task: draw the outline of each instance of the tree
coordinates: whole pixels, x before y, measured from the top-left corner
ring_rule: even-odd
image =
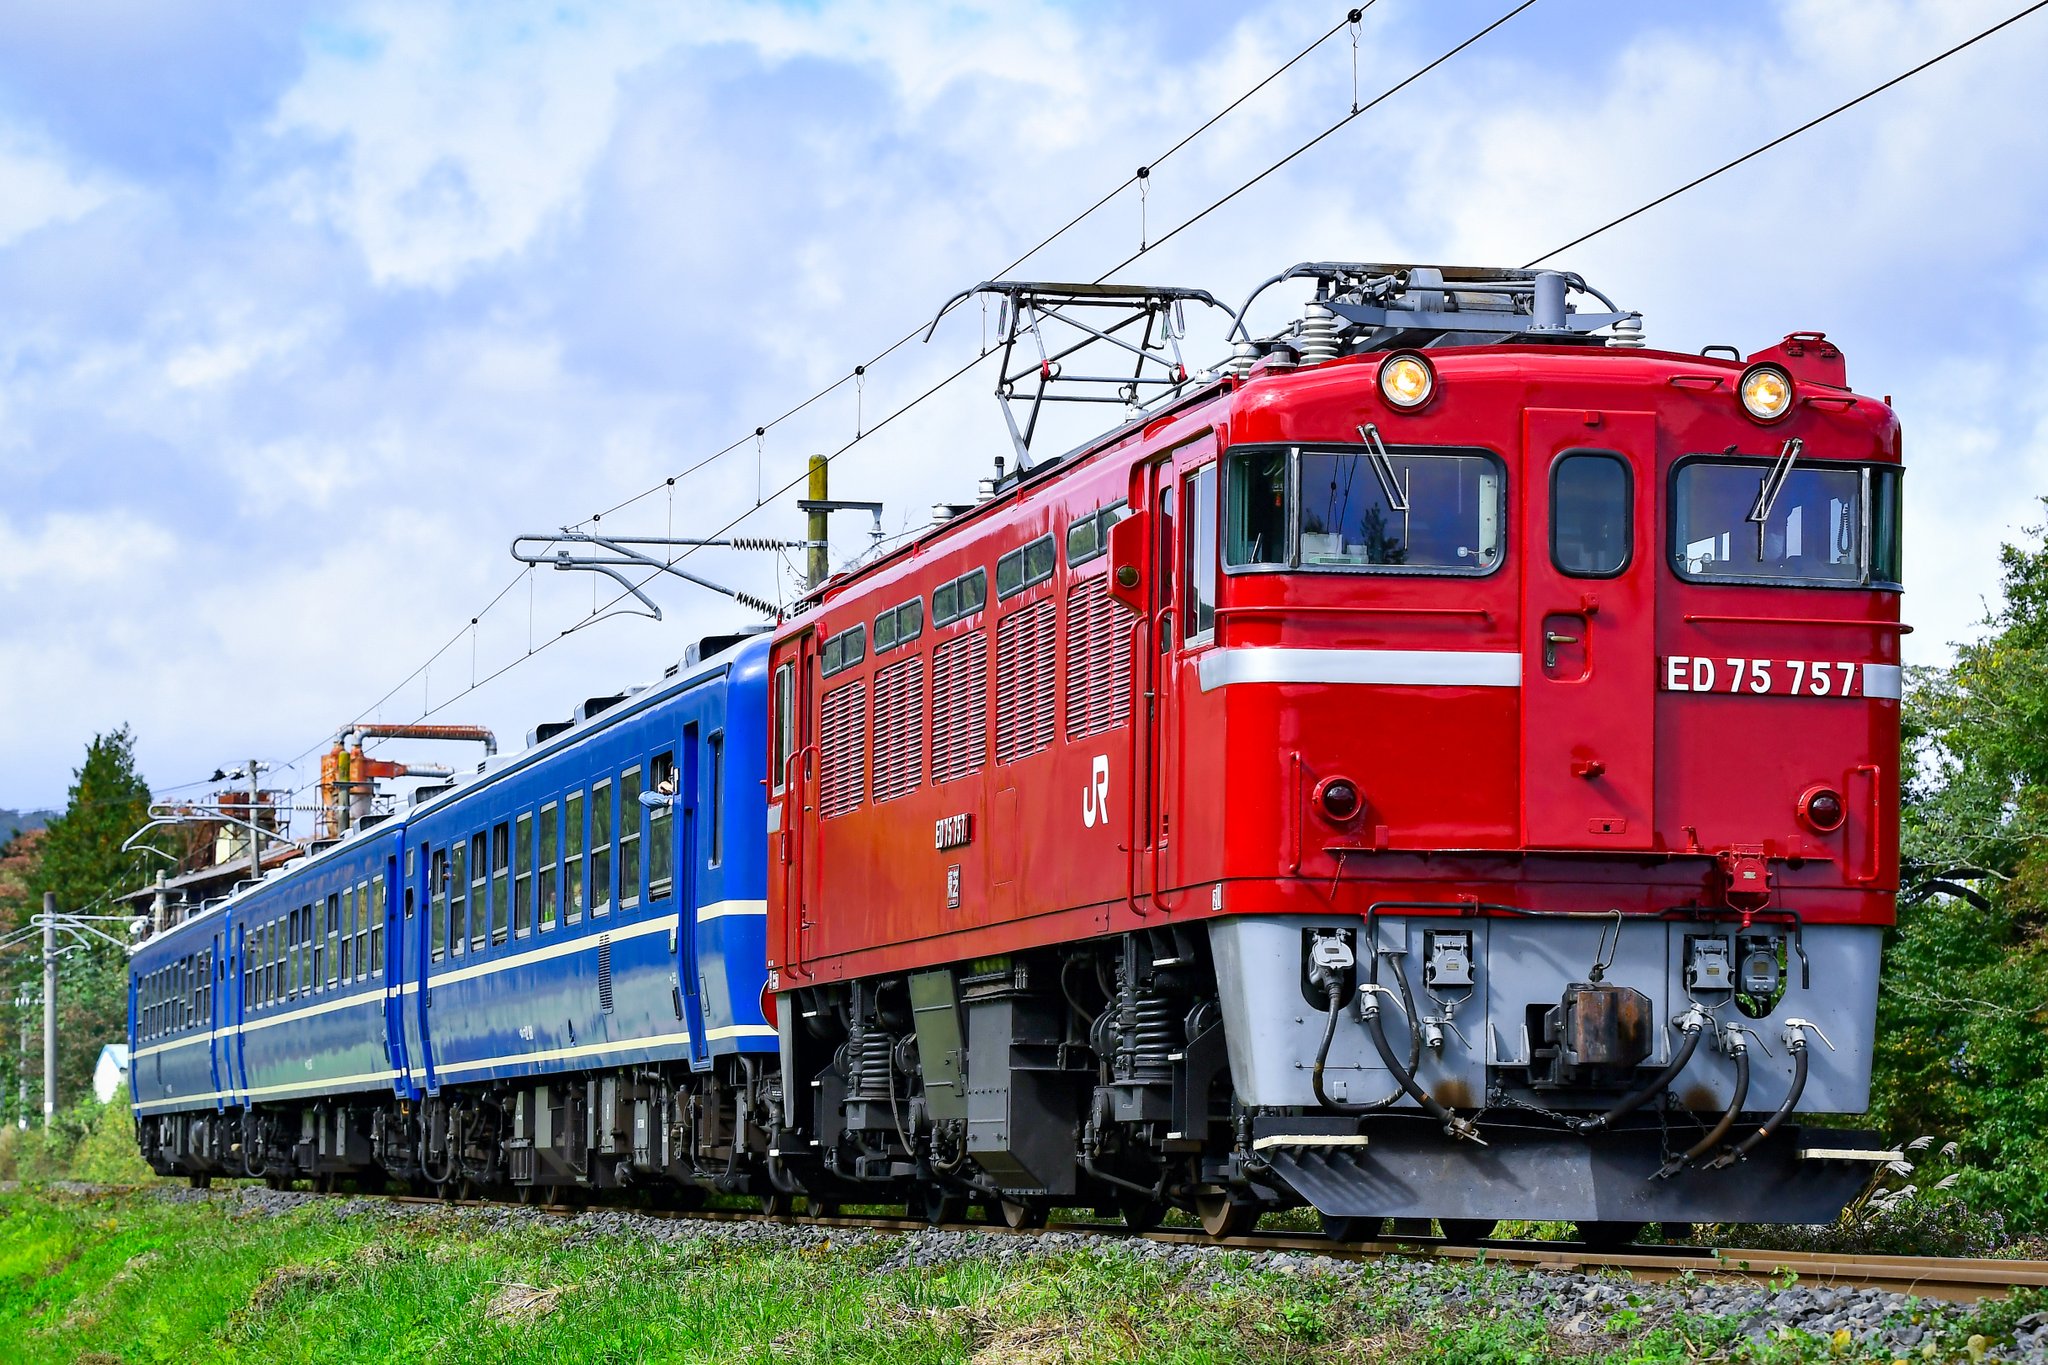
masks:
[[[1904,889],[1898,924],[1887,939],[1872,1106],[1894,1133],[1929,1132],[1959,1140],[1971,1162],[1962,1185],[1985,1201],[2037,1226],[2048,1226],[2048,544],[2004,546],[2001,604],[1985,621],[1983,637],[1960,647],[1952,667],[1914,670],[1905,714],[1910,776],[1903,814]]]
[[[135,766],[133,734],[125,727],[94,737],[69,789],[67,807],[40,835],[33,866],[26,877],[27,905],[18,911],[23,917],[39,910],[44,892],[55,892],[60,910],[80,914],[119,914],[119,896],[139,885],[143,874],[140,856],[120,846],[147,818],[151,790]],[[85,1091],[102,1045],[126,1039],[128,957],[118,944],[95,940],[66,954],[60,966],[58,1000],[58,1095],[60,1103]],[[124,939],[119,925],[106,925],[116,939]],[[40,1017],[34,1026],[40,1038]]]

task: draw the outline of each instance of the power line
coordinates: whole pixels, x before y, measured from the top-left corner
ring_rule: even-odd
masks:
[[[1631,220],[1787,142],[1953,56],[2034,13],[2048,6],[2048,0],[2039,1],[1965,40],[1791,130],[1648,202],[1527,262],[1523,268],[1531,268]]]
[[[579,527],[598,521],[654,494],[739,449],[836,392],[923,333],[922,322],[847,373],[727,445],[704,456],[676,474],[617,502],[572,525]],[[1144,171],[1155,169],[1333,37],[1361,19],[1379,0],[1369,0],[1346,11],[1340,20],[1143,167]],[[377,711],[427,671],[528,575],[516,575],[462,627],[422,662],[356,716],[357,721]],[[994,273],[998,278],[1017,268],[1105,206],[1143,177],[1137,171]],[[324,736],[282,766],[294,767],[326,742]],[[621,599],[616,597],[569,630],[591,623]],[[464,696],[490,678],[482,678],[448,701]],[[446,701],[424,712],[430,715],[446,706]],[[535,647],[513,664],[540,651]],[[507,670],[501,668],[488,676],[497,677]],[[760,499],[753,510],[773,499]]]

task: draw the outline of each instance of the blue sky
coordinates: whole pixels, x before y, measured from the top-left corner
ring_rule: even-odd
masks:
[[[639,5],[27,2],[0,16],[0,807],[56,804],[91,732],[132,722],[147,775],[170,788],[252,755],[282,763],[316,746],[452,640],[426,676],[407,680],[376,714],[488,723],[510,738],[583,698],[655,675],[694,636],[736,620],[725,602],[677,585],[660,591],[668,620],[611,619],[578,631],[467,697],[457,694],[589,613],[590,584],[558,574],[517,581],[506,543],[662,485],[606,524],[644,531],[714,529],[853,432],[855,395],[846,387],[780,427],[667,489],[660,482],[849,370],[1120,181],[1335,21],[1341,5]],[[1821,328],[1841,342],[1858,388],[1895,395],[1908,437],[1911,657],[1930,662],[1971,629],[1996,581],[1995,544],[2037,520],[2048,483],[2048,141],[2038,133],[2048,20],[2043,13],[1808,136],[1563,258],[1645,318],[1654,345],[1766,347],[1790,329]],[[1850,0],[1642,5],[1546,0],[1124,274],[1206,287],[1230,299],[1287,262],[1320,257],[1516,264],[1809,117],[2020,7],[2019,0]],[[1155,236],[1349,109],[1353,44],[1342,34],[1159,169],[1145,210]],[[966,494],[1006,443],[980,374],[861,444],[834,467],[837,494],[886,500],[891,532]],[[1512,5],[1379,0],[1359,28],[1359,88],[1369,98]],[[973,354],[974,312],[875,367],[858,400],[869,422]],[[1017,273],[1089,278],[1136,247],[1139,206],[1128,192]],[[706,553],[691,564],[772,597],[787,577],[772,559]],[[794,534],[786,503],[755,514],[748,531]],[[842,558],[863,543],[849,520],[834,529]]]

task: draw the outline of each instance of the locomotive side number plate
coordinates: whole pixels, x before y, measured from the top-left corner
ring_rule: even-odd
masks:
[[[1671,691],[1818,697],[1863,697],[1864,664],[1840,661],[1780,660],[1741,657],[1667,656],[1660,675],[1662,690]]]

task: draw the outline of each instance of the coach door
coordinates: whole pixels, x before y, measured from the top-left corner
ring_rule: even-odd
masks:
[[[408,1052],[404,1033],[402,996],[397,988],[404,976],[404,923],[397,909],[401,903],[411,906],[414,892],[407,879],[401,879],[401,859],[391,855],[386,862],[384,904],[376,911],[383,916],[383,942],[382,971],[378,984],[382,994],[382,1013],[386,1052],[392,1075],[393,1092],[402,1099],[409,1095]]]
[[[1642,849],[1651,845],[1654,783],[1654,622],[1656,425],[1652,413],[1531,409],[1525,415],[1525,456],[1518,502],[1522,509],[1524,833],[1531,848]]]
[[[803,979],[817,901],[818,873],[817,821],[814,817],[816,771],[814,725],[816,662],[816,633],[808,629],[777,649],[771,673],[770,817],[774,864],[769,873],[778,880],[782,910],[779,942],[775,945],[784,975]]]
[[[207,969],[211,978],[207,984],[205,997],[208,1003],[208,1017],[204,1022],[209,1030],[209,1055],[211,1088],[215,1095],[215,1108],[225,1107],[226,1102],[223,1096],[223,1065],[222,1044],[225,1004],[225,961],[223,957],[223,936],[217,931],[212,938],[212,949],[207,961]]]
[[[702,1068],[710,1063],[702,996],[703,970],[699,940],[700,889],[698,871],[707,853],[698,842],[701,730],[695,722],[683,726],[676,783],[677,800],[672,808],[673,819],[656,824],[657,836],[679,842],[680,856],[670,855],[677,919],[677,1003],[689,1041],[688,1046],[693,1067]]]

